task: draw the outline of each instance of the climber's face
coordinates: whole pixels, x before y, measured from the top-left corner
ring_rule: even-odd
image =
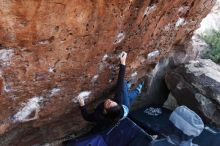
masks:
[[[118,104],[110,99],[106,99],[108,100],[105,100],[104,104],[104,108],[107,109],[117,106]]]

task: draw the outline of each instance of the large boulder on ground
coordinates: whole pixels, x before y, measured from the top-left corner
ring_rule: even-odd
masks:
[[[166,82],[172,94],[176,99],[178,104],[187,106],[198,113],[204,120],[204,121],[213,123],[216,125],[220,126],[220,66],[219,66],[210,60],[198,60],[196,61],[190,61],[188,64],[182,65],[175,69],[170,71],[166,75]]]
[[[128,52],[127,73],[127,78],[135,81],[144,76],[148,76],[155,64],[161,57],[165,57],[172,49],[181,50],[178,56],[185,53],[184,47],[193,34],[202,20],[209,12],[215,3],[215,0],[120,0],[9,0],[0,0],[0,145],[38,145],[50,142],[63,137],[72,133],[78,134],[82,129],[86,127],[86,123],[82,118],[77,104],[73,103],[73,99],[80,94],[89,96],[85,104],[94,103],[108,97],[114,86],[116,81],[118,69],[118,54],[123,50]]]

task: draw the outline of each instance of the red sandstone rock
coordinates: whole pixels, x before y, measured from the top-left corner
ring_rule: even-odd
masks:
[[[82,1],[74,0],[70,1],[56,0],[44,0],[12,1],[0,0],[0,45],[0,115],[0,145],[29,145],[46,143],[62,137],[72,132],[76,132],[85,127],[85,123],[82,119],[76,104],[71,101],[82,91],[91,91],[89,102],[108,94],[115,82],[117,71],[117,55],[122,50],[129,52],[127,74],[129,79],[131,74],[137,72],[136,79],[149,72],[150,68],[148,64],[154,63],[162,56],[164,56],[177,46],[184,45],[191,38],[193,30],[197,28],[203,17],[207,15],[215,1],[205,0],[169,0],[165,1],[159,0],[141,0],[105,1],[101,0],[95,1]],[[148,53],[159,50],[159,55],[152,60],[147,59]]]

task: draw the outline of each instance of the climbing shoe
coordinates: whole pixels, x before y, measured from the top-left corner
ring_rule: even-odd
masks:
[[[127,83],[127,87],[129,91],[132,85],[130,81],[125,82]]]
[[[140,95],[142,89],[144,85],[144,81],[142,81],[142,82],[138,84],[136,88],[139,92]]]

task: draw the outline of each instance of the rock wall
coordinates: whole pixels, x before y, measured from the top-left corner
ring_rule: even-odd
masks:
[[[204,56],[210,48],[210,47],[201,37],[201,36],[207,34],[205,35],[210,34],[210,32],[214,30],[215,31],[220,31],[220,25],[218,24],[220,20],[220,0],[217,0],[216,3],[208,15],[204,18],[200,24],[200,26],[195,32],[194,30],[194,34],[192,38],[192,46],[194,51],[197,52],[198,55],[196,56],[199,58],[204,57]]]
[[[220,126],[220,66],[216,64],[210,60],[201,59],[194,61],[190,61],[190,63],[180,66],[175,69],[169,71],[166,75],[166,82],[172,94],[177,101],[178,105],[185,105],[191,109],[199,114],[203,119],[206,124],[211,124],[215,125]]]
[[[113,86],[114,86],[117,73],[117,59],[118,53],[123,50],[128,52],[127,78],[135,81],[143,76],[148,75],[155,63],[160,57],[165,56],[173,50],[179,50],[184,52],[184,45],[191,37],[194,31],[203,18],[208,14],[216,0],[130,0],[112,1],[96,0],[30,0],[26,1],[16,0],[0,0],[0,110],[0,145],[30,145],[46,143],[62,137],[71,133],[76,133],[85,127],[85,123],[82,119],[78,109],[77,104],[73,104],[73,99],[79,94],[90,94],[88,102],[102,99],[110,94]]]

